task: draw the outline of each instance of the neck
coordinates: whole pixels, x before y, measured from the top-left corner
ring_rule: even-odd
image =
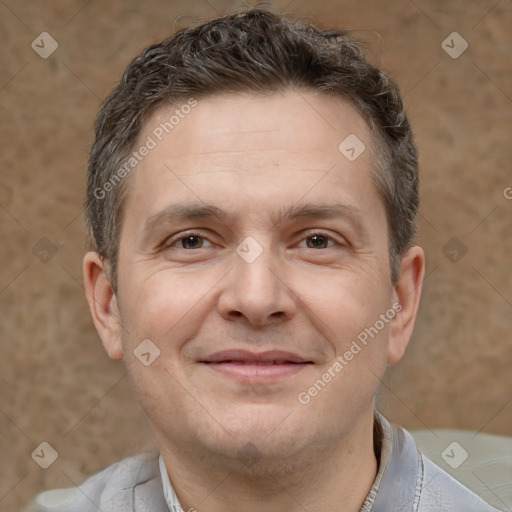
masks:
[[[342,509],[346,512],[358,512],[374,481],[377,471],[377,463],[373,442],[373,410],[371,417],[363,417],[347,435],[323,448],[311,447],[308,453],[301,453],[280,461],[265,458],[241,464],[239,460],[230,464],[223,460],[208,459],[208,465],[204,455],[195,457],[193,452],[184,453],[160,444],[162,456],[175,492],[185,511],[197,509],[201,512],[236,512],[243,508],[244,512],[276,512],[284,510],[291,512],[316,512]]]

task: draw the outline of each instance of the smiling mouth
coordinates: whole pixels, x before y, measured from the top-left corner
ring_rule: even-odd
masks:
[[[203,363],[210,364],[231,364],[248,365],[263,366],[280,365],[293,364],[297,365],[304,364],[312,364],[312,362],[296,362],[285,360],[272,360],[268,361],[252,360],[225,360],[221,361],[212,362],[206,361]]]
[[[199,362],[205,365],[209,368],[228,377],[230,377],[242,382],[251,384],[260,383],[267,383],[280,380],[295,375],[307,367],[314,364],[312,360],[307,360],[296,354],[279,351],[269,351],[261,353],[254,353],[246,351],[232,350],[214,353],[205,360]]]

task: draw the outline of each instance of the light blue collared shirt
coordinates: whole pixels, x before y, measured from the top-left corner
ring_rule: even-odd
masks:
[[[420,453],[411,435],[402,428],[391,424],[379,413],[375,411],[375,422],[374,435],[378,438],[376,443],[379,448],[378,471],[373,484],[359,512],[499,512],[478,497]],[[160,454],[159,464],[164,494],[170,512],[184,512],[171,484],[163,459]],[[186,512],[194,512],[193,508]]]
[[[375,413],[376,444],[379,466],[375,481],[359,512],[499,512],[457,481],[419,452],[414,440],[408,432],[399,426],[391,425],[380,414]],[[158,453],[137,455],[123,460],[90,477],[82,484],[73,488],[47,491],[39,495],[24,512],[96,512],[100,510],[104,512],[184,512],[172,486],[162,457]],[[196,512],[193,507],[185,512]]]

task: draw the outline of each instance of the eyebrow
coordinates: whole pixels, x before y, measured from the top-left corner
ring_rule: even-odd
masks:
[[[302,219],[312,219],[321,218],[326,219],[347,217],[358,229],[363,229],[365,225],[362,215],[359,209],[349,205],[337,203],[333,204],[304,203],[283,207],[275,213],[269,216],[274,228],[279,223]],[[215,218],[224,223],[234,216],[224,210],[212,204],[198,203],[180,203],[171,205],[151,216],[146,220],[145,232],[151,231],[157,225],[163,222],[168,223],[176,223],[190,220],[207,219]]]

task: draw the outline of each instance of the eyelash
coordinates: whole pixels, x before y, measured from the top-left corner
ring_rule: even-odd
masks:
[[[186,233],[181,233],[177,236],[171,237],[162,244],[163,249],[172,249],[175,247],[172,247],[175,243],[179,242],[189,237],[196,237],[207,240],[207,238],[199,233],[195,232],[184,232]],[[316,236],[321,236],[326,238],[330,241],[339,246],[344,245],[336,240],[330,235],[321,231],[311,231],[306,233],[305,233],[301,239],[301,241]],[[180,249],[188,251],[192,251],[195,249],[186,249],[182,247]],[[323,250],[328,249],[333,247],[320,248]],[[202,249],[203,247],[198,248]]]

